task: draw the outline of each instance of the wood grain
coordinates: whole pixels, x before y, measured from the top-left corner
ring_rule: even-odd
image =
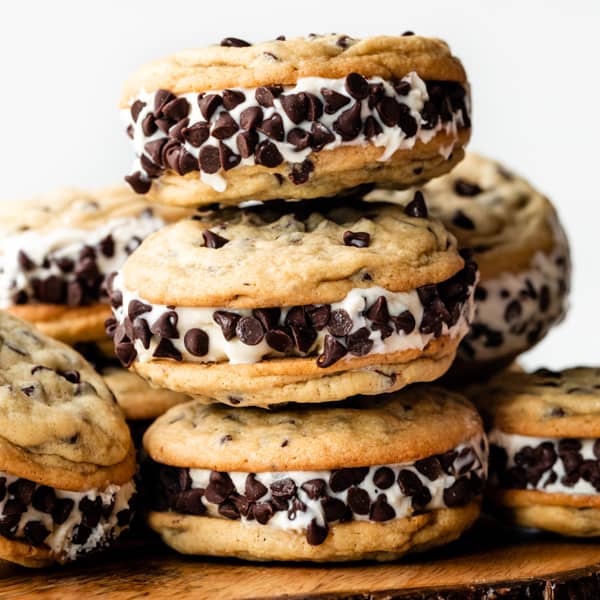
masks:
[[[462,540],[434,553],[410,558],[398,563],[387,564],[359,563],[339,566],[321,565],[254,564],[231,560],[211,560],[180,556],[163,547],[153,538],[128,541],[110,554],[67,567],[32,571],[0,562],[0,598],[32,597],[45,599],[78,600],[85,598],[115,598],[119,600],[142,598],[247,599],[308,598],[397,599],[492,598],[600,598],[600,543],[561,540],[557,538],[533,536],[519,536],[494,524],[482,522]]]

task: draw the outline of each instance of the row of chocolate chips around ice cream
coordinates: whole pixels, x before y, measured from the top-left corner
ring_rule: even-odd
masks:
[[[133,138],[136,126],[146,141],[140,160],[141,171],[137,171],[125,178],[137,193],[145,193],[150,189],[151,179],[159,177],[163,170],[171,169],[181,175],[194,171],[202,171],[211,174],[238,166],[243,159],[252,158],[255,163],[271,168],[277,167],[285,160],[277,145],[285,142],[299,152],[308,148],[317,153],[340,137],[343,143],[362,137],[365,142],[383,132],[383,127],[399,127],[407,138],[415,137],[419,128],[432,131],[440,123],[450,123],[458,113],[465,128],[471,126],[465,89],[461,83],[446,81],[425,81],[429,97],[422,109],[420,126],[410,112],[409,106],[399,100],[411,92],[411,84],[404,80],[390,81],[395,93],[394,97],[386,95],[382,83],[370,83],[358,73],[350,73],[345,80],[345,93],[326,88],[321,89],[318,96],[309,92],[286,93],[283,85],[261,86],[254,91],[254,101],[235,118],[230,111],[248,100],[243,90],[227,89],[219,93],[199,93],[196,99],[203,121],[190,122],[191,105],[189,100],[162,89],[155,92],[152,111],[144,111],[147,105],[142,99],[134,101],[130,110],[131,121],[127,128],[128,135]],[[306,159],[290,172],[290,180],[296,184],[306,183],[314,165]],[[275,99],[280,99],[282,110],[295,126],[287,132],[281,115],[277,111],[265,118],[263,109],[272,109]],[[320,120],[323,114],[334,114],[345,107],[332,125],[333,132]],[[372,113],[363,119],[362,100],[367,100],[367,106]],[[199,149],[198,159],[185,148],[186,144]],[[234,140],[237,154],[224,140]],[[259,142],[259,132],[266,138]],[[210,137],[216,143],[206,144]]]
[[[444,324],[450,327],[458,322],[476,279],[477,267],[468,251],[463,251],[465,266],[451,278],[436,285],[431,284],[416,289],[423,308],[422,320],[418,325],[411,312],[406,310],[397,315],[390,315],[385,297],[381,296],[363,312],[371,327],[363,327],[352,333],[353,323],[351,316],[343,309],[331,310],[330,305],[316,305],[296,306],[288,310],[282,323],[280,308],[254,309],[251,316],[242,316],[232,311],[218,310],[213,315],[213,320],[219,325],[226,340],[230,340],[237,336],[243,344],[256,345],[264,339],[273,350],[284,355],[306,355],[311,351],[320,331],[326,329],[322,353],[317,358],[317,365],[325,369],[348,354],[362,356],[368,354],[374,344],[370,334],[377,330],[384,340],[394,332],[409,334],[417,327],[420,332],[438,337],[442,335]],[[209,352],[209,335],[198,327],[181,333],[178,327],[178,316],[175,308],[165,311],[152,325],[142,316],[153,308],[138,300],[131,300],[127,308],[127,315],[121,324],[114,318],[107,320],[107,332],[114,340],[117,355],[126,367],[130,366],[137,354],[133,343],[139,340],[147,350],[154,335],[160,338],[153,357],[182,361],[182,354],[169,340],[183,338],[185,347],[191,355],[202,356]],[[114,307],[121,307],[122,295],[118,291],[110,297]],[[113,278],[106,280],[109,290]]]
[[[38,270],[47,271],[51,274],[44,277],[38,276],[28,277],[28,289],[16,289],[11,296],[15,305],[37,302],[73,306],[88,305],[107,300],[103,284],[107,273],[103,273],[98,263],[101,257],[108,259],[112,258],[117,250],[113,235],[109,234],[95,245],[84,245],[79,252],[76,260],[66,256],[47,255],[38,265],[23,249],[18,252],[19,269],[25,274]],[[142,240],[135,235],[125,243],[123,250],[127,256],[138,247]],[[12,284],[16,287],[16,281]]]
[[[558,479],[556,469],[564,473],[560,479],[560,483],[568,488],[572,488],[581,480],[588,482],[596,491],[600,493],[600,439],[594,443],[593,452],[596,459],[584,459],[581,453],[582,443],[577,439],[566,438],[544,441],[535,446],[525,446],[514,455],[514,466],[508,467],[508,456],[505,449],[494,444],[490,445],[490,473],[494,473],[494,478],[501,487],[517,489],[538,488],[543,478],[543,487],[556,483]]]
[[[243,494],[237,489],[229,473],[211,471],[207,488],[193,488],[189,469],[172,467],[150,461],[143,466],[143,477],[150,495],[151,509],[160,511],[171,510],[182,514],[205,515],[209,505],[215,505],[219,517],[235,520],[241,519],[266,525],[277,512],[285,512],[290,523],[299,519],[299,514],[309,510],[300,496],[310,503],[316,503],[325,525],[320,525],[313,517],[305,530],[308,544],[318,545],[324,542],[328,533],[328,523],[353,521],[358,515],[376,522],[388,521],[397,517],[395,510],[388,501],[385,491],[397,485],[402,496],[411,498],[409,514],[419,514],[426,511],[432,498],[427,482],[435,482],[438,478],[452,477],[452,482],[442,491],[443,505],[450,508],[466,505],[483,491],[485,473],[474,449],[467,445],[458,451],[454,450],[418,461],[414,465],[415,469],[400,468],[397,475],[390,466],[339,469],[329,472],[329,479],[319,478],[300,481],[287,477],[276,480],[267,488],[260,480],[260,474],[249,473],[246,477]],[[347,491],[346,502],[334,495]],[[375,499],[369,494],[368,487],[375,489]]]
[[[72,498],[59,496],[53,488],[22,478],[17,478],[7,484],[7,477],[3,476],[0,479],[0,535],[9,539],[17,539],[17,533],[22,525],[23,537],[32,546],[40,546],[51,533],[39,518],[30,518],[35,511],[49,515],[55,527],[64,524],[74,510],[80,512],[80,520],[74,527],[71,539],[71,544],[84,545],[102,519],[108,520],[114,511],[114,497],[109,504],[103,504],[102,499],[97,496],[93,499],[83,494],[77,504]],[[130,523],[133,513],[131,506],[135,503],[133,497],[130,501],[130,507],[119,511],[116,515],[116,522],[119,527],[125,527]],[[22,520],[28,518],[23,527]]]

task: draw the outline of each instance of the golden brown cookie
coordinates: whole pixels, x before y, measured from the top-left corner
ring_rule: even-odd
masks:
[[[443,41],[417,36],[379,36],[360,40],[341,35],[312,36],[240,46],[224,45],[184,51],[142,67],[127,83],[121,99],[122,116],[136,156],[131,173],[126,179],[134,189],[168,205],[199,206],[215,202],[238,204],[245,199],[311,198],[335,195],[342,190],[367,183],[407,187],[447,172],[462,158],[471,128],[469,87],[462,66]]]
[[[106,545],[128,526],[131,516],[131,502],[135,492],[133,477],[136,467],[133,445],[125,420],[110,391],[95,370],[73,349],[43,335],[32,326],[3,312],[0,316],[0,430],[0,558],[31,566],[67,561]]]
[[[148,521],[166,543],[182,553],[237,557],[256,560],[293,560],[338,561],[367,558],[387,560],[454,540],[474,521],[479,512],[479,498],[487,472],[487,444],[478,414],[464,398],[436,387],[416,386],[402,392],[375,398],[356,398],[331,407],[300,406],[292,410],[265,411],[255,408],[241,410],[192,402],[174,407],[156,421],[144,435],[144,446],[151,460],[144,470],[152,510]]]
[[[425,203],[419,191],[407,206],[367,203],[345,196],[321,205],[311,202],[272,202],[253,207],[203,213],[165,229],[147,239],[110,283],[115,320],[107,323],[121,361],[154,384],[210,402],[263,406],[291,401],[310,403],[337,400],[356,394],[374,394],[397,390],[409,383],[436,379],[448,369],[460,340],[466,334],[471,317],[476,270],[467,254],[464,260],[456,250],[455,241],[439,222],[425,218]]]
[[[46,334],[71,344],[80,341],[100,340],[104,338],[104,321],[111,315],[103,285],[106,276],[120,267],[128,256],[146,236],[164,225],[189,214],[185,210],[153,207],[125,187],[118,186],[90,192],[76,189],[64,189],[19,203],[3,203],[0,208],[0,306],[21,318],[33,322]]]
[[[480,409],[489,426],[490,452],[490,499],[509,519],[522,526],[546,529],[567,535],[590,536],[599,534],[600,482],[600,368],[580,367],[557,372],[542,369],[532,374],[512,372],[501,373],[484,385],[475,386],[467,391]]]
[[[514,358],[540,341],[552,327],[561,321],[566,311],[570,284],[570,255],[568,242],[555,210],[550,201],[523,178],[513,173],[500,163],[475,154],[470,154],[448,175],[432,181],[424,189],[430,214],[442,222],[457,239],[460,248],[472,248],[481,276],[476,293],[477,309],[472,329],[460,346],[457,360],[451,372],[458,379],[484,375],[508,365]],[[411,192],[376,190],[367,195],[367,199],[405,202]]]

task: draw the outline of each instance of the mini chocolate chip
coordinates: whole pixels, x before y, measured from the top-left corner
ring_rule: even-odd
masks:
[[[168,134],[170,129],[176,123],[172,120],[167,118],[156,118],[154,122],[155,126],[161,131],[166,134]]]
[[[226,89],[222,92],[223,105],[227,110],[231,110],[240,104],[244,102],[246,98],[244,93],[240,90]]]
[[[57,498],[55,502],[52,513],[52,517],[55,524],[60,525],[66,521],[70,514],[74,506],[74,501],[69,498]]]
[[[283,109],[288,117],[293,123],[298,124],[305,120],[307,115],[307,99],[306,94],[301,92],[297,94],[282,94],[279,98]]]
[[[202,234],[205,242],[205,247],[213,249],[218,249],[222,247],[227,244],[230,240],[227,239],[209,230],[205,230]]]
[[[347,311],[343,309],[338,309],[331,311],[330,317],[328,325],[328,330],[333,336],[341,337],[349,334],[352,329],[353,323],[352,319]]]
[[[162,138],[146,143],[144,146],[144,152],[149,155],[154,164],[162,164],[163,149],[167,142],[166,138]]]
[[[400,113],[398,123],[400,127],[407,137],[410,138],[416,135],[418,128],[415,118],[411,115],[407,106],[403,104],[400,104]]]
[[[456,226],[466,230],[474,230],[475,226],[474,222],[460,209],[455,212],[455,213],[452,219],[452,223]]]
[[[125,176],[125,180],[136,193],[140,194],[144,194],[148,192],[151,186],[151,180],[143,175],[140,171],[137,171],[132,174]]]
[[[341,113],[340,115],[333,124],[334,131],[340,135],[343,141],[349,141],[356,138],[361,131],[362,126],[361,115],[361,106],[360,102],[356,102],[351,108]]]
[[[318,330],[325,328],[329,320],[331,312],[331,307],[327,303],[326,305],[316,306],[311,306],[306,308],[305,313],[308,317],[313,327]]]
[[[285,479],[278,480],[272,483],[270,487],[273,498],[274,497],[286,500],[291,498],[296,495],[296,485],[291,478],[283,478]]]
[[[278,327],[281,314],[281,309],[277,307],[273,308],[254,309],[252,312],[253,316],[257,318],[261,323],[266,331],[269,331]]]
[[[318,524],[314,517],[309,524],[306,533],[306,537],[308,544],[315,546],[322,544],[328,536],[328,530],[327,525],[323,526]]]
[[[178,316],[175,311],[168,311],[159,316],[150,327],[150,331],[154,334],[163,337],[161,338],[178,339],[179,337],[179,332],[177,328]]]
[[[263,133],[270,138],[279,141],[284,141],[284,130],[283,121],[281,117],[278,113],[274,113],[271,117],[263,120],[262,125],[257,129]]]
[[[322,116],[323,112],[323,104],[319,98],[313,94],[305,93],[306,103],[306,120],[311,121],[316,121]]]
[[[245,344],[250,345],[256,345],[261,342],[264,336],[264,330],[259,320],[253,317],[241,317],[237,323],[236,328],[236,332],[241,341]]]
[[[228,112],[221,112],[214,124],[211,133],[211,135],[217,139],[222,140],[226,139],[232,136],[237,132],[239,128],[237,124]]]
[[[225,311],[215,311],[213,314],[213,320],[219,325],[226,340],[232,339],[236,334],[236,327],[240,317],[238,314]]]
[[[283,162],[283,158],[275,144],[267,140],[265,140],[258,144],[255,150],[255,162],[260,165],[270,168],[274,168]]]
[[[393,484],[395,480],[394,474],[393,470],[388,467],[383,466],[378,468],[375,472],[373,476],[373,482],[377,488],[382,489],[386,489],[390,488]]]
[[[183,514],[202,515],[206,513],[206,507],[202,501],[202,497],[204,496],[204,489],[200,488],[191,488],[193,489],[183,490],[177,493],[174,500],[172,508],[176,511]]]
[[[24,528],[24,536],[26,541],[33,546],[37,546],[41,545],[46,538],[51,532],[45,527],[41,521],[28,521]]]
[[[346,504],[340,499],[329,497],[325,497],[321,499],[321,503],[325,516],[326,522],[332,522],[342,520],[346,513]]]
[[[210,145],[204,145],[200,151],[199,158],[199,163],[202,170],[203,171],[209,174],[214,174],[220,169],[220,155],[217,147]]]
[[[165,338],[161,338],[154,351],[153,357],[158,358],[169,358],[178,361],[182,361],[182,356],[180,352],[173,344],[169,339]]]
[[[75,370],[68,370],[64,371],[58,370],[55,372],[71,383],[76,384],[80,382],[80,375],[79,371]]]
[[[166,105],[176,97],[169,90],[160,89],[155,92],[154,101],[154,112],[156,116],[161,116],[164,106]]]
[[[367,139],[370,139],[377,136],[382,133],[382,129],[379,123],[373,116],[369,115],[365,120],[363,131],[364,134]]]
[[[253,511],[253,515],[257,522],[265,526],[274,514],[273,505],[269,502],[259,502],[254,505]]]
[[[34,269],[36,265],[30,258],[23,250],[19,250],[17,257],[19,266],[22,270],[27,271]]]
[[[346,91],[353,97],[358,100],[366,99],[369,94],[369,85],[365,78],[358,73],[352,72],[346,77],[345,86]]]
[[[239,134],[236,138],[236,144],[242,158],[248,158],[254,153],[256,145],[258,142],[258,134],[254,131],[247,131]]]
[[[405,334],[409,334],[415,329],[416,323],[414,317],[410,311],[406,310],[396,316],[391,316],[390,318],[396,329],[397,334],[402,330]]]
[[[284,89],[280,86],[276,85],[274,86],[262,86],[257,88],[255,92],[255,98],[258,103],[259,104],[264,107],[274,107],[274,99],[280,96]]]
[[[347,350],[343,344],[342,344],[331,335],[326,335],[324,341],[324,347],[323,352],[317,359],[316,363],[319,368],[326,368],[332,365],[347,354]]]
[[[401,80],[394,83],[394,88],[397,94],[403,96],[407,96],[411,90],[411,85],[409,81]]]
[[[541,312],[545,312],[549,309],[551,302],[550,294],[550,290],[548,286],[544,284],[540,289],[539,305]]]
[[[101,517],[102,505],[102,501],[100,497],[96,497],[93,501],[87,497],[83,497],[80,501],[78,507],[82,514],[82,523],[88,527],[93,528],[97,526]]]
[[[295,325],[290,325],[293,339],[296,346],[300,352],[305,353],[309,352],[317,337],[317,333],[314,329]]]
[[[397,125],[399,120],[401,111],[399,103],[393,98],[387,96],[383,96],[376,106],[377,111],[383,123],[388,127],[393,127]]]
[[[522,312],[522,308],[521,303],[517,300],[512,300],[506,307],[504,314],[504,318],[507,323],[509,323],[517,319],[521,316]]]
[[[431,481],[435,481],[442,473],[442,468],[440,463],[437,457],[433,456],[425,459],[417,460],[415,463],[415,467],[419,473],[423,474]]]
[[[275,350],[282,353],[288,353],[294,348],[294,342],[290,336],[284,331],[280,329],[276,329],[267,332],[265,338],[268,345]]]
[[[141,112],[146,105],[146,103],[140,100],[137,100],[131,105],[130,110],[131,116],[134,122],[136,122],[140,112]]]
[[[181,148],[178,155],[178,158],[175,170],[179,175],[184,175],[191,172],[199,170],[199,164],[196,158],[192,154]]]
[[[142,318],[137,318],[133,323],[133,331],[135,339],[140,340],[144,348],[148,350],[152,336],[149,326],[146,320]]]
[[[115,247],[114,240],[111,234],[108,235],[101,239],[98,245],[102,254],[106,257],[110,257],[114,256],[114,251]]]
[[[311,141],[311,137],[310,133],[300,128],[292,128],[287,135],[287,142],[293,145],[297,151],[301,151],[310,146]]]
[[[335,136],[326,126],[319,122],[314,122],[311,127],[312,145],[311,143],[312,148],[316,151],[320,151],[328,144],[335,141]]]
[[[370,242],[370,234],[366,232],[353,232],[348,230],[344,232],[343,237],[343,241],[346,246],[353,246],[359,248],[369,247]]]
[[[133,321],[137,317],[144,313],[149,312],[153,309],[151,306],[136,299],[134,299],[129,302],[128,307],[128,314],[129,318]]]
[[[228,47],[248,47],[252,45],[248,42],[239,38],[231,37],[227,37],[222,39],[219,46]]]
[[[75,264],[73,260],[67,257],[62,257],[54,259],[56,264],[63,273],[69,273],[73,271]]]
[[[452,485],[444,490],[443,495],[444,502],[447,507],[451,508],[465,505],[471,500],[472,494],[468,479],[466,477],[462,477],[456,480]]]
[[[164,105],[162,109],[163,114],[174,121],[178,121],[188,116],[190,109],[190,105],[187,99],[183,97],[179,97],[172,100]]]
[[[307,182],[309,178],[310,174],[314,169],[313,163],[309,159],[305,159],[302,163],[293,165],[292,170],[289,175],[290,180],[296,185],[299,185]]]
[[[209,121],[211,117],[222,102],[222,98],[217,94],[206,94],[198,97],[198,104],[201,112],[205,120]]]
[[[256,475],[254,473],[250,473],[246,478],[245,487],[245,494],[247,499],[252,502],[255,502],[268,493],[268,488],[256,479]]]
[[[263,118],[263,112],[261,108],[256,106],[244,109],[240,114],[240,124],[242,128],[247,131],[251,131],[261,125]]]
[[[156,124],[156,120],[154,114],[148,113],[144,118],[141,125],[143,134],[148,137],[152,135],[156,132],[158,128]]]
[[[364,515],[369,514],[370,504],[370,498],[367,491],[357,487],[352,487],[348,490],[347,499],[348,505],[355,514]]]
[[[82,524],[77,524],[73,530],[73,533],[71,539],[71,543],[78,545],[82,545],[86,543],[90,536],[92,532],[90,528]]]
[[[240,512],[233,502],[229,501],[225,501],[219,505],[218,510],[219,514],[227,518],[232,520],[236,520],[240,518]]]
[[[207,140],[210,135],[210,128],[208,123],[198,122],[189,127],[184,128],[181,133],[184,139],[194,147],[198,148]],[[145,146],[156,143],[157,142],[151,142]],[[158,140],[160,143],[162,140]]]
[[[29,385],[31,386],[25,386],[20,388],[22,392],[26,395],[30,397],[33,396],[33,395],[35,391],[35,386],[33,385]]]
[[[332,491],[336,492],[340,492],[346,490],[355,483],[355,478],[352,469],[341,469],[337,470],[333,470],[330,475],[329,481],[329,485]]]
[[[305,482],[301,485],[301,489],[306,493],[311,500],[315,500],[324,496],[326,488],[326,482],[322,479],[312,479]]]
[[[334,114],[344,106],[352,100],[350,98],[333,90],[326,88],[322,88],[321,91],[325,104],[325,113],[330,114]]]
[[[404,495],[411,496],[417,493],[423,486],[423,484],[419,477],[414,472],[407,469],[401,469],[398,475],[398,484],[401,490]]]
[[[223,502],[235,491],[235,487],[228,473],[224,472],[211,471],[209,478],[209,484],[206,489],[204,495],[208,501],[214,504],[219,504]]]
[[[387,304],[387,299],[383,296],[379,296],[375,302],[364,312],[367,318],[373,322],[383,324],[387,323],[390,317]]]
[[[185,347],[189,353],[195,356],[204,356],[208,353],[209,347],[209,336],[205,331],[199,328],[192,328],[185,333],[184,342]]]
[[[422,487],[417,493],[413,495],[411,499],[411,503],[412,507],[415,512],[420,512],[424,510],[432,499],[431,493],[427,487]]]
[[[189,123],[189,118],[184,118],[177,122],[169,131],[169,136],[174,139],[181,143],[185,141],[184,133],[183,135],[184,130],[187,130]],[[145,170],[151,174],[148,170],[143,160],[145,157],[143,156],[139,158],[142,160]],[[156,171],[160,172],[160,170],[157,166]]]
[[[26,505],[30,504],[36,487],[36,484],[32,481],[23,478],[19,478],[7,486],[8,492],[21,502]]]
[[[483,191],[481,187],[475,183],[471,183],[463,179],[457,179],[454,184],[454,190],[457,195],[462,196],[470,197],[475,196],[479,194]]]
[[[421,191],[416,191],[413,200],[405,207],[404,211],[406,215],[417,218],[428,218],[428,212],[424,197]]]
[[[118,526],[123,527],[127,525],[131,522],[132,516],[132,511],[129,509],[123,509],[116,514]]]
[[[362,327],[348,336],[346,341],[348,350],[349,353],[356,356],[363,356],[369,353],[373,347],[374,341],[370,339],[370,333],[371,333],[367,327]]]
[[[220,141],[219,146],[219,156],[221,165],[224,171],[227,171],[237,166],[241,161],[241,156],[234,153],[227,145]]]
[[[370,518],[372,521],[381,522],[393,519],[396,515],[395,511],[392,506],[389,505],[385,494],[380,494],[371,506],[370,513]]]

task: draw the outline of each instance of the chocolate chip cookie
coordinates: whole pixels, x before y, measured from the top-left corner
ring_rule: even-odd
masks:
[[[508,365],[513,359],[539,342],[554,325],[561,321],[567,309],[571,272],[568,242],[555,210],[549,200],[522,178],[495,161],[470,153],[449,175],[430,182],[424,189],[431,214],[442,221],[458,240],[459,247],[472,249],[482,275],[476,292],[477,310],[471,331],[460,345],[457,361],[452,370],[455,375],[488,373]],[[367,198],[406,201],[407,192],[389,192],[376,190]]]
[[[580,367],[557,372],[542,369],[530,374],[513,372],[499,374],[487,384],[470,389],[469,394],[477,404],[489,426],[490,452],[490,481],[489,498],[500,512],[518,525],[545,529],[567,535],[580,536],[600,536],[600,368]]]
[[[96,371],[73,349],[42,334],[32,326],[4,312],[0,312],[0,531],[0,558],[33,567],[68,561],[106,546],[129,526],[135,492],[133,478],[136,468],[133,445],[123,416],[112,394]]]
[[[167,222],[186,216],[186,210],[153,207],[125,187],[115,187],[91,192],[75,189],[66,189],[40,196],[18,205],[3,203],[0,208],[0,306],[19,317],[34,323],[46,334],[71,344],[75,342],[104,339],[104,321],[110,314],[107,297],[103,288],[106,275],[118,268],[147,235],[163,226]]]
[[[201,206],[215,201],[234,205],[246,199],[311,198],[333,195],[345,189],[367,183],[398,186],[414,185],[449,171],[462,157],[471,129],[469,87],[463,67],[443,41],[412,35],[358,39],[335,34],[251,44],[229,44],[229,37],[220,45],[181,52],[144,66],[127,81],[121,100],[122,117],[135,152],[134,166],[126,179],[134,190],[165,203],[183,206]]]
[[[143,444],[151,459],[144,469],[151,508],[149,523],[171,547],[182,553],[237,557],[255,560],[293,560],[338,561],[365,559],[392,560],[408,552],[419,551],[454,540],[476,519],[487,470],[487,444],[477,412],[463,397],[434,387],[414,386],[407,390],[375,398],[355,398],[333,407],[298,407],[293,410],[264,411],[253,407],[242,411],[219,405],[206,406],[196,402],[176,406],[157,420],[146,432]]]
[[[454,239],[439,222],[428,218],[423,195],[418,191],[406,206],[370,203],[349,196],[326,202],[271,202],[247,208],[200,213],[150,236],[128,260],[120,273],[108,280],[115,319],[106,323],[121,361],[154,384],[209,402],[218,401],[241,406],[265,406],[286,402],[326,402],[360,394],[375,394],[397,390],[412,382],[434,380],[447,370],[470,324],[477,271],[468,254],[461,258]]]

